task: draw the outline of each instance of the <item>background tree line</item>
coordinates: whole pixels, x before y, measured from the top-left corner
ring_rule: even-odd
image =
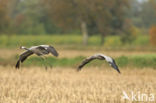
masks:
[[[0,34],[32,34],[36,35],[41,34],[56,34],[70,33],[74,32],[83,34],[83,43],[87,45],[88,37],[91,35],[101,35],[101,44],[103,44],[105,35],[120,35],[127,38],[127,36],[134,34],[137,32],[146,33],[151,26],[156,24],[156,0],[146,0],[141,2],[137,0],[80,0],[10,0],[12,1],[6,0],[0,0]]]

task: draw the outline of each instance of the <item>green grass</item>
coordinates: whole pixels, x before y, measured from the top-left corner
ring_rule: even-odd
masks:
[[[44,44],[50,44],[60,46],[66,46],[70,48],[81,48],[82,46],[82,39],[83,41],[82,35],[74,34],[65,34],[59,35],[61,34],[57,34],[53,35],[14,35],[8,36],[4,35],[0,35],[0,48],[17,48],[22,45],[27,46],[37,45]],[[109,36],[105,37],[105,42],[103,46],[105,48],[113,48],[122,47],[122,48],[127,46],[127,44],[123,43],[120,36]],[[128,45],[128,48],[130,48],[132,44],[132,47],[148,45],[149,45],[149,39],[147,35],[143,36],[138,36],[132,43]],[[88,45],[92,47],[94,46],[97,47],[101,48],[101,47],[100,43],[101,39],[100,35],[94,35],[89,37]]]
[[[143,46],[148,45],[149,45],[149,37],[145,35],[140,35],[142,36],[139,36],[134,40],[132,44],[135,45],[145,45]]]
[[[74,67],[76,68],[82,61],[82,60],[86,58],[87,57],[79,56],[72,58],[61,58],[47,57],[47,58],[44,62],[40,57],[36,57],[34,56],[29,58],[21,65],[24,66],[40,66],[47,65],[57,67],[57,66],[62,67]],[[148,54],[150,55],[146,55],[130,56],[121,56],[117,58],[115,58],[116,62],[117,63],[119,67],[132,67],[143,68],[148,67],[155,68],[156,70],[156,55],[152,55]],[[15,56],[13,57],[8,59],[0,58],[0,64],[3,65],[10,65],[14,66],[16,63],[17,58],[18,60],[17,56]],[[88,66],[98,67],[103,66],[110,66],[105,61],[95,60],[93,61],[91,61],[93,62],[86,65]]]
[[[125,66],[129,66],[134,67],[132,66],[141,68],[146,67],[150,67],[155,68],[156,66],[156,55],[154,55],[148,54],[150,55],[145,55],[131,56],[130,57],[122,56],[118,58],[117,59],[117,64],[118,62],[119,66],[124,67]]]
[[[35,35],[37,36],[33,35],[16,35],[18,36],[14,35],[10,36],[9,37],[5,35],[1,35],[0,38],[0,47],[18,47],[22,45],[29,46],[35,45],[46,44],[61,45],[81,45],[82,43],[82,36],[80,35],[67,35],[63,34],[65,35]],[[100,42],[100,38],[97,36],[91,36],[89,39],[89,44],[92,45],[98,45]]]

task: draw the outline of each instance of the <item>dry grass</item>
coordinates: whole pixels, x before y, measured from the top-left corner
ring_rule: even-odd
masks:
[[[35,67],[27,68],[23,68],[20,70],[16,70],[10,67],[0,67],[0,103],[129,103],[129,101],[125,101],[121,99],[123,89],[128,93],[131,91],[137,92],[138,90],[142,93],[156,93],[156,80],[155,76],[156,74],[156,70],[148,68],[144,69],[130,69],[132,68],[125,69],[121,69],[122,73],[121,75],[112,69],[108,68],[103,69],[93,68],[84,68],[81,72],[77,72],[71,68],[62,69],[64,68],[55,68],[51,70],[46,71],[43,69]]]

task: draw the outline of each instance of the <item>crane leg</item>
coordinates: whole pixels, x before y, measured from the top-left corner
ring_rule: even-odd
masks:
[[[46,71],[48,69],[48,65],[51,69],[53,66],[48,62],[46,62],[47,58],[45,57],[41,57],[44,62],[43,61],[45,68]]]
[[[42,57],[40,58],[43,60],[43,64],[45,68],[46,71],[48,68],[46,65],[46,58]]]
[[[47,67],[48,65],[51,69],[52,67],[52,65],[47,61]],[[46,61],[47,59],[47,58],[46,56],[45,59]]]

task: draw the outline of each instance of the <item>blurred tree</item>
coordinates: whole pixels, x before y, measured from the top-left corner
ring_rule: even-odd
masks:
[[[16,8],[21,1],[22,0],[13,0],[9,1],[8,7],[9,5],[8,9],[9,7],[8,13],[9,11],[9,15],[12,19],[12,21],[17,14],[17,8]]]
[[[156,46],[156,26],[153,26],[151,27],[149,33],[150,31],[150,40],[151,44]]]
[[[50,18],[47,15],[47,13],[45,9],[41,3],[39,2],[42,0],[13,0],[9,2],[9,15],[11,18],[11,24],[12,33],[21,34],[46,34],[55,33],[60,30],[52,23]]]
[[[42,16],[43,18],[44,13],[42,11],[42,7],[40,7],[39,2],[39,0],[20,0],[18,3],[15,11],[17,12],[13,13],[14,14],[16,13],[14,21],[15,28],[15,32],[21,34],[44,34],[45,32],[45,30],[42,22],[41,21]]]
[[[112,15],[111,26],[113,35],[114,34],[122,34],[120,33],[126,30],[127,29],[123,26],[128,25],[130,24],[128,24],[129,22],[127,20],[127,16],[126,18],[127,14],[127,11],[129,11],[129,2],[131,1],[127,0],[113,0],[114,3],[113,4],[111,8],[110,9]]]
[[[137,0],[131,0],[130,3],[130,8],[128,13],[127,14],[127,15],[130,19],[133,25],[137,27],[141,27],[142,25],[142,17],[141,19],[140,14],[142,9],[142,5],[141,7],[142,3],[141,3]]]
[[[51,0],[53,1],[47,0],[43,0],[44,4],[46,4],[46,5],[48,9],[47,9],[49,12],[50,17],[54,18],[53,19],[53,22],[58,26],[62,28],[66,31],[67,30],[73,30],[73,29],[75,30],[79,28],[81,28],[81,29],[83,36],[83,43],[86,45],[88,42],[88,31],[87,27],[88,21],[87,22],[88,18],[87,20],[89,13],[87,8],[86,10],[86,6],[85,8],[87,2],[86,1],[78,0]]]
[[[151,27],[151,25],[156,24],[156,18],[155,20],[156,16],[156,1],[154,0],[145,0],[141,2],[140,2],[137,0],[131,0],[130,3],[131,1],[130,12],[129,11],[128,15],[132,22],[134,26],[138,27],[139,28],[143,28],[149,30],[147,29]]]
[[[86,45],[88,41],[88,30],[92,30],[93,27],[96,32],[97,29],[100,34],[101,32],[101,44],[103,44],[104,40],[104,36],[110,34],[111,32],[111,28],[113,28],[114,33],[117,31],[123,30],[122,29],[125,19],[124,18],[125,8],[128,4],[127,0],[93,0],[50,0],[43,0],[44,4],[46,4],[47,10],[49,13],[50,17],[52,17],[55,24],[64,29],[79,29],[82,31],[83,37],[83,43]]]
[[[94,18],[95,16],[95,20],[99,33],[100,31],[101,37],[101,44],[105,43],[104,42],[104,38],[106,35],[113,34],[117,34],[122,31],[125,31],[122,29],[126,29],[124,28],[124,24],[126,24],[127,23],[125,18],[126,13],[125,13],[127,9],[125,8],[127,8],[129,3],[128,0],[124,1],[126,0],[97,0],[95,1],[90,3],[89,5],[93,7],[91,7]]]
[[[3,33],[7,33],[7,30],[9,26],[9,23],[10,19],[8,15],[8,2],[10,1],[6,0],[0,0],[0,33],[2,34]]]
[[[154,0],[148,0],[148,1],[143,3],[142,6],[141,15],[143,22],[143,26],[147,28],[150,28],[152,26],[150,25],[156,24],[156,1]]]

